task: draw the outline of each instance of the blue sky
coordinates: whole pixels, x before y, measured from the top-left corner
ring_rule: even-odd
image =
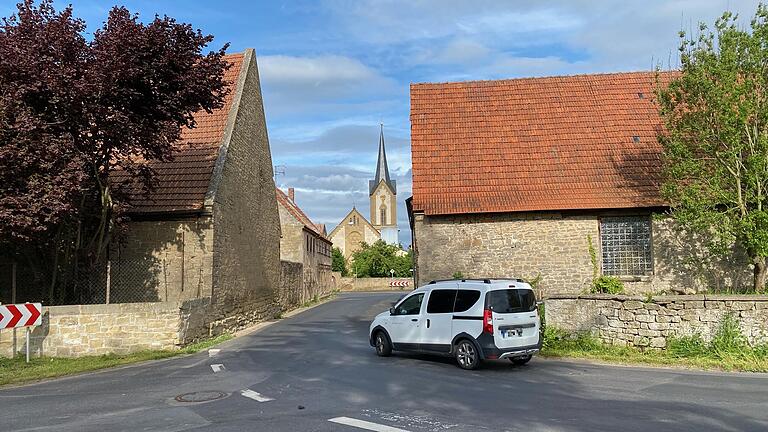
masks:
[[[278,187],[296,187],[297,202],[314,221],[328,224],[329,232],[354,204],[367,209],[367,180],[374,175],[380,121],[384,123],[390,170],[398,182],[400,240],[406,245],[411,243],[404,203],[411,190],[409,131],[409,83],[488,79],[650,69],[657,63],[676,64],[677,31],[696,27],[698,21],[710,23],[727,8],[741,13],[746,24],[756,9],[757,1],[685,0],[657,1],[585,1],[573,0],[545,1],[363,0],[292,1],[202,0],[168,1],[128,0],[118,3],[148,19],[157,14],[166,14],[215,35],[214,48],[230,41],[232,52],[255,47],[258,59],[274,165],[284,166],[285,175],[276,175]],[[85,19],[92,31],[105,19],[111,3],[100,0],[71,0],[77,16]],[[0,14],[6,16],[14,11],[14,1],[3,1]],[[56,2],[59,7],[70,2]]]

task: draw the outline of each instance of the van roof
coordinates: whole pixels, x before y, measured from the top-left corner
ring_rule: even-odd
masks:
[[[453,279],[435,280],[431,281],[427,284],[420,287],[417,289],[427,291],[436,288],[441,288],[448,284],[452,284],[456,283],[459,289],[480,288],[485,288],[489,290],[502,289],[513,287],[519,289],[532,289],[532,287],[524,280],[517,278],[508,278],[504,279]]]

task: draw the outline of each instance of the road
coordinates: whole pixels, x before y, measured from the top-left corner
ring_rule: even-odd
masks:
[[[219,346],[220,351],[155,362],[19,387],[0,390],[0,431],[116,431],[127,430],[168,431],[363,431],[358,426],[380,431],[623,431],[768,431],[768,375],[710,373],[660,369],[613,367],[535,358],[526,366],[516,367],[507,361],[492,362],[476,372],[460,370],[451,360],[410,354],[379,359],[367,342],[367,329],[371,318],[398,297],[397,293],[352,293]]]

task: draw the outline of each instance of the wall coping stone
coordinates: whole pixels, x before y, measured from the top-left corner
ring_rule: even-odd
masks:
[[[743,294],[739,295],[729,294],[700,294],[696,295],[670,295],[652,296],[652,303],[669,303],[683,301],[743,301],[768,302],[768,295],[755,295]],[[579,299],[586,300],[605,300],[628,301],[641,301],[645,302],[649,299],[645,296],[627,295],[599,294],[568,294],[563,293],[550,295],[544,300],[575,300]]]

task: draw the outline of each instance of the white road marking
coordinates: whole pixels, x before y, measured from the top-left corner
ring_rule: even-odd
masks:
[[[219,354],[220,350],[221,349],[209,349],[208,351],[209,357],[213,357]]]
[[[241,395],[248,398],[255,400],[259,402],[264,402],[273,401],[274,399],[265,396],[259,393],[249,389],[245,389],[241,391]]]
[[[347,417],[338,417],[327,420],[330,422],[349,426],[372,431],[379,432],[409,432],[405,430],[393,427],[370,422]]]
[[[214,373],[221,372],[219,371],[225,370],[225,368],[223,364],[214,364],[210,365]]]

